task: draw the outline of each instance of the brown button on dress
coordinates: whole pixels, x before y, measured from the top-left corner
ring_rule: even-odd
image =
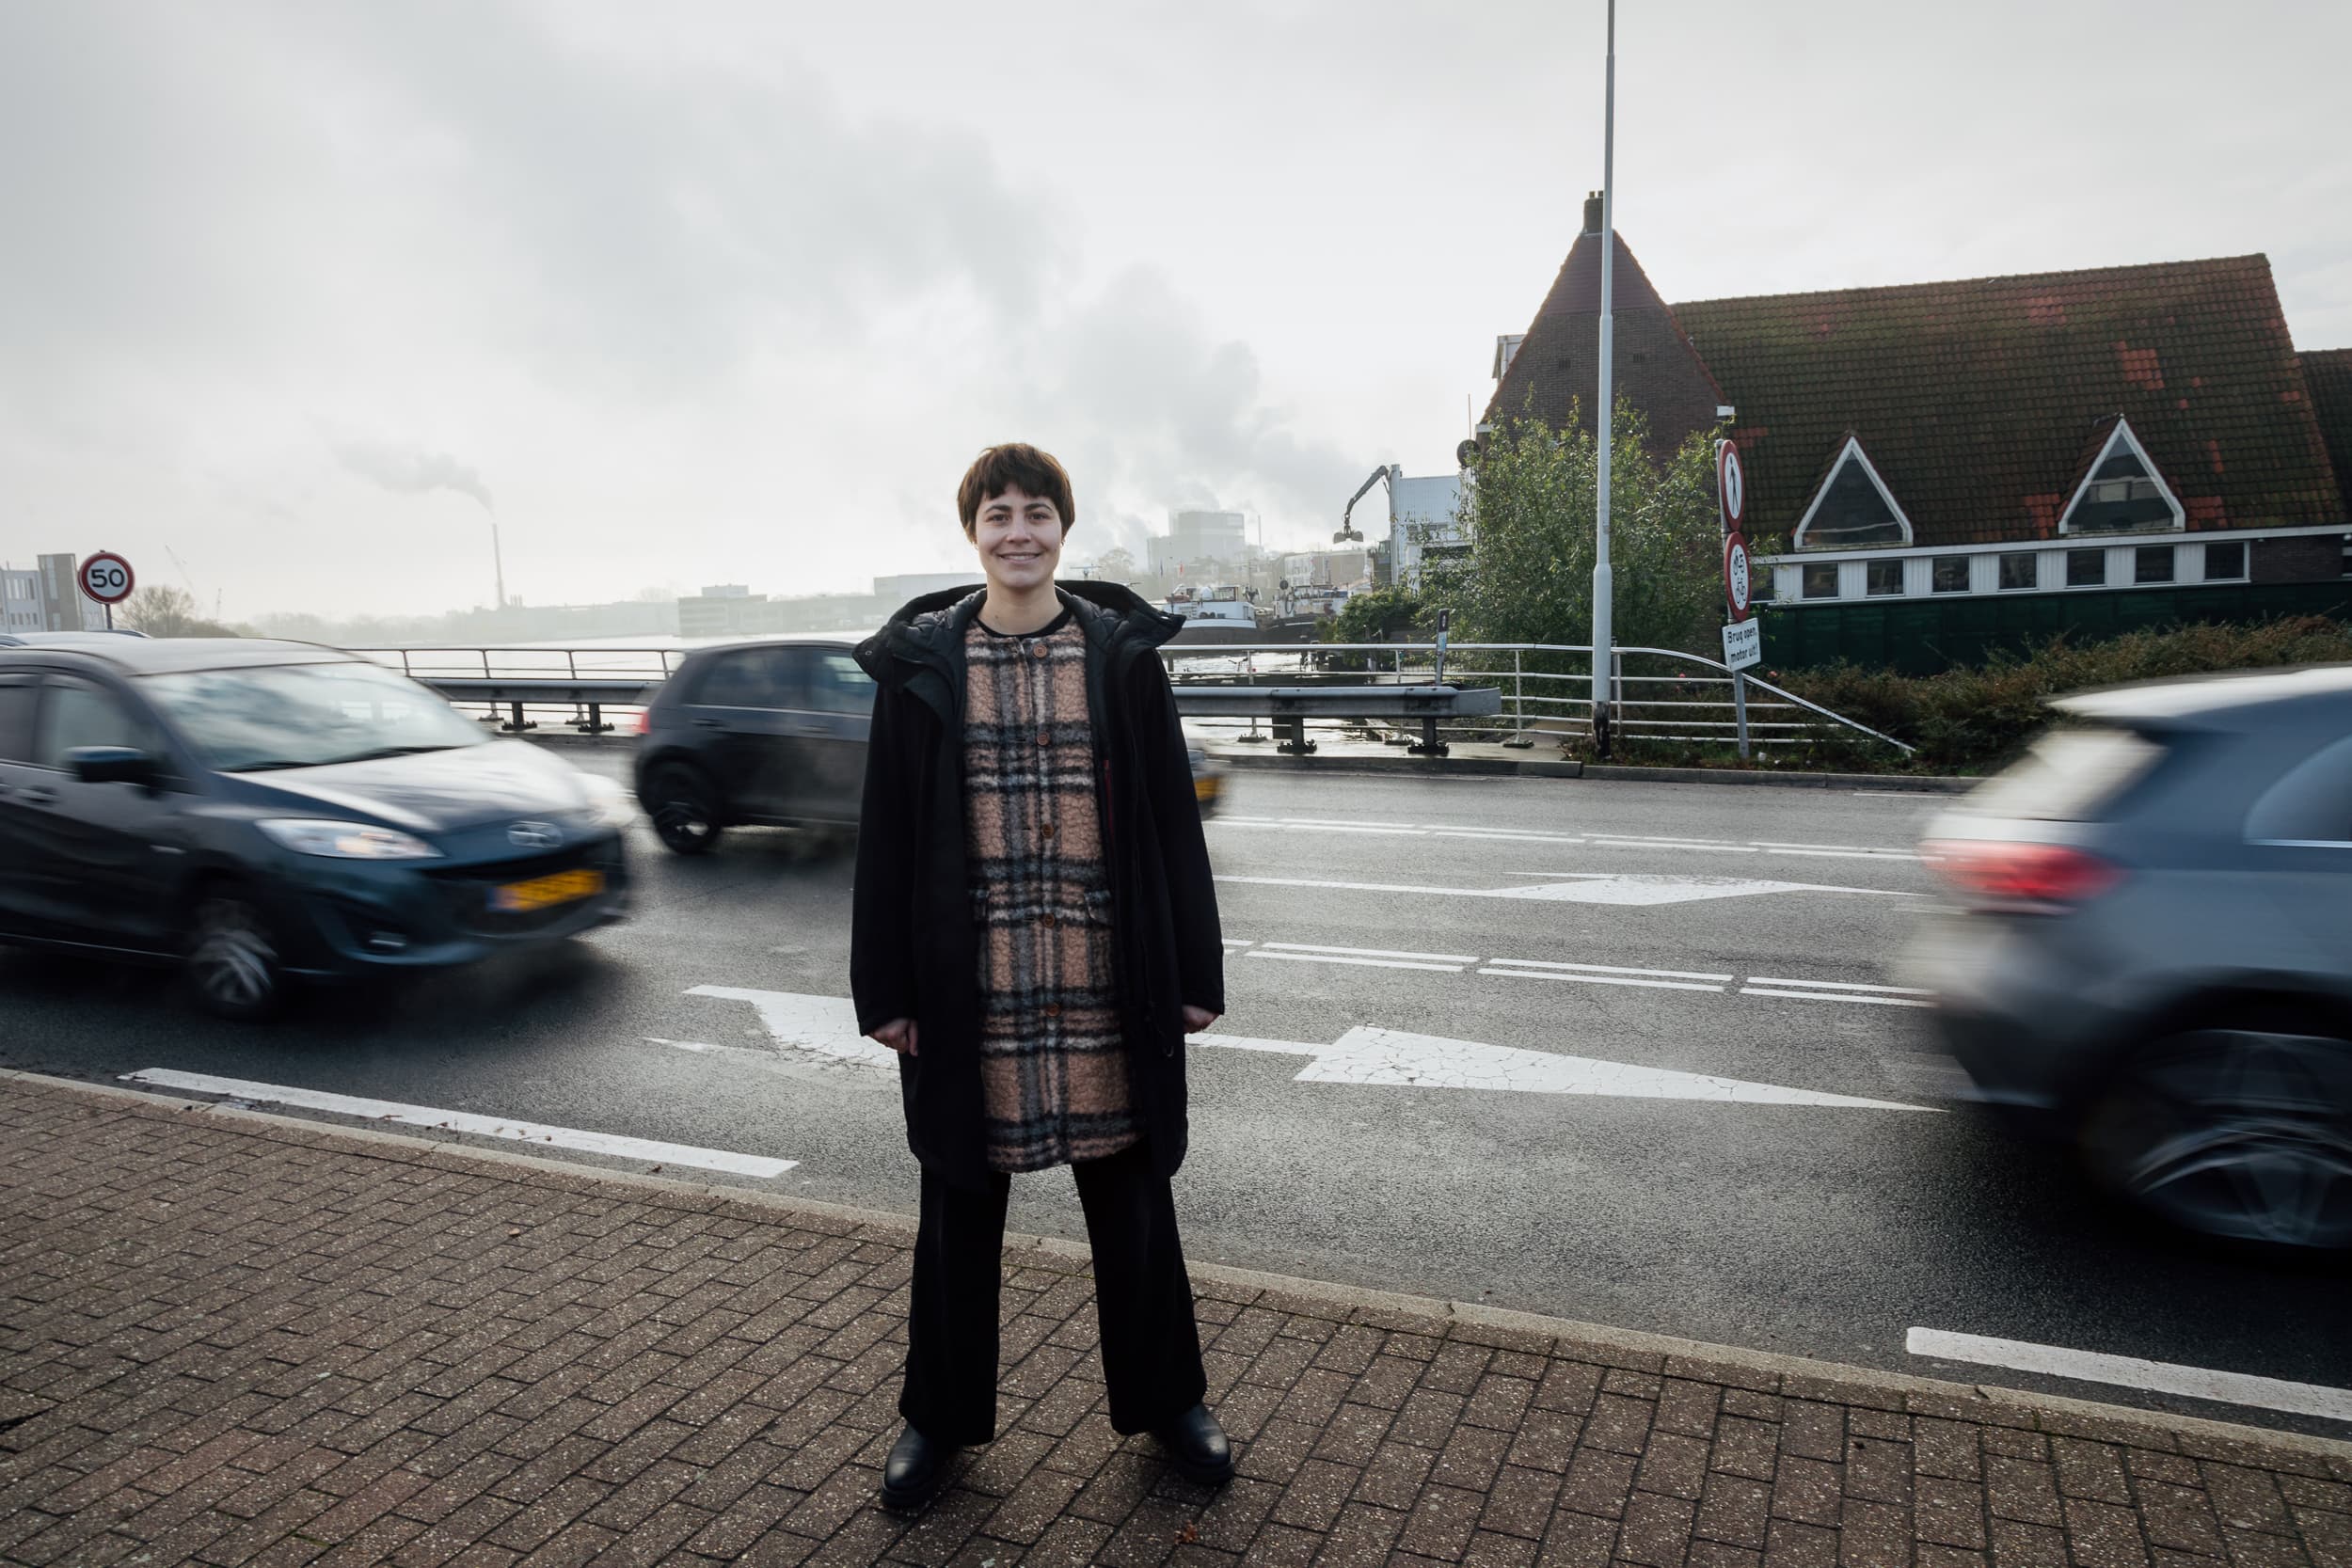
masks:
[[[1068,615],[1046,632],[1025,638],[993,633],[975,619],[965,640],[967,673],[964,746],[968,855],[978,942],[982,1002],[981,1070],[988,1157],[993,1169],[1016,1172],[1105,1157],[1140,1141],[1117,1005],[1111,897],[1093,780],[1094,752],[1085,685],[1087,649],[1082,629]]]

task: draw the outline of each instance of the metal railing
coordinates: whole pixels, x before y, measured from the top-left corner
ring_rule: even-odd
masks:
[[[532,713],[570,711],[565,722],[588,735],[614,730],[607,713],[637,714],[655,689],[674,673],[690,648],[618,648],[482,647],[364,647],[346,650],[398,670],[465,708],[483,706],[485,719],[516,734],[539,727]]]
[[[1719,660],[1676,650],[1620,646],[1613,657],[1612,734],[1621,739],[1738,745],[1743,733],[1752,747],[1768,750],[1812,746],[1827,739],[1859,737],[1909,755],[1915,748],[1744,672],[1739,677]],[[441,647],[350,649],[442,689],[460,705],[509,710],[509,727],[534,728],[528,712],[572,709],[571,723],[586,731],[600,721],[591,707],[628,714],[637,705],[602,697],[612,681],[667,679],[691,648],[569,648]],[[1494,686],[1502,693],[1500,715],[1446,721],[1438,731],[1446,739],[1525,747],[1591,736],[1593,703],[1590,646],[1563,644],[1449,642],[1443,674],[1452,686]],[[1178,686],[1429,684],[1436,678],[1436,643],[1166,645],[1158,651]],[[1362,720],[1310,719],[1323,732],[1369,734],[1401,745],[1415,739],[1414,728]],[[476,695],[487,682],[532,688],[521,701]],[[1253,718],[1242,738],[1266,738]],[[1187,721],[1208,730],[1221,721],[1204,717]]]
[[[1733,672],[1719,660],[1666,648],[1618,647],[1612,657],[1612,734],[1618,739],[1723,743],[1770,749],[1809,746],[1829,738],[1858,736],[1910,755],[1914,748],[1749,673]],[[1447,737],[1522,747],[1591,736],[1594,697],[1590,645],[1449,642],[1443,674],[1449,683],[1500,688],[1503,711],[1494,720],[1459,721],[1441,726]],[[1176,684],[1304,684],[1318,677],[1361,685],[1367,679],[1425,683],[1436,676],[1437,643],[1260,644],[1204,651],[1167,645],[1159,650]],[[1336,720],[1339,728],[1375,733],[1382,727]],[[1399,731],[1378,736],[1398,743],[1410,737]]]

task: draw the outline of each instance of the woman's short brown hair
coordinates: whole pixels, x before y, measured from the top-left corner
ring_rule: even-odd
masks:
[[[976,531],[977,513],[986,502],[1016,487],[1025,494],[1052,501],[1059,515],[1066,533],[1076,519],[1070,478],[1060,463],[1049,453],[1028,443],[1009,443],[986,448],[967,471],[959,487],[958,499],[961,520],[968,536]]]

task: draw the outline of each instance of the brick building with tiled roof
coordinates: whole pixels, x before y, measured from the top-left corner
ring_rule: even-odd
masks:
[[[2323,439],[2332,463],[2345,511],[2352,514],[2352,349],[2305,352],[2299,358]]]
[[[2296,355],[2264,256],[1664,305],[1617,237],[1615,281],[1616,392],[1648,415],[1657,446],[1714,426],[1739,439],[1747,473],[1749,533],[1782,545],[1758,593],[1787,603],[2335,579],[2344,575],[2352,503],[2352,351]],[[1531,412],[1559,426],[1574,408],[1588,430],[1597,388],[1597,204],[1588,204],[1586,226],[1516,354],[1498,354],[1500,383],[1487,418]]]

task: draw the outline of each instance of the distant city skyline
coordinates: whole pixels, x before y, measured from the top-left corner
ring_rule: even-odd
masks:
[[[1066,3],[785,9],[719,0],[653,15],[618,0],[524,0],[341,8],[227,1],[196,8],[82,0],[0,8],[0,554],[119,548],[152,581],[190,581],[231,621],[322,604],[385,615],[491,603],[495,517],[508,594],[535,605],[623,599],[648,583],[749,581],[771,593],[848,592],[879,573],[960,568],[954,481],[989,440],[1035,439],[1070,463],[1079,499],[1071,560],[1146,546],[1172,510],[1249,512],[1275,551],[1327,543],[1350,489],[1375,465],[1446,475],[1470,406],[1485,406],[1497,337],[1526,331],[1599,179],[1602,7],[1298,0],[1142,11]],[[2352,347],[2352,164],[2333,156],[2352,10],[2269,0],[2219,14],[2177,3],[1993,0],[1970,8],[1625,3],[1620,8],[1618,221],[1665,298],[1696,299],[2265,252],[2298,347]],[[972,62],[1018,56],[1018,81]]]

